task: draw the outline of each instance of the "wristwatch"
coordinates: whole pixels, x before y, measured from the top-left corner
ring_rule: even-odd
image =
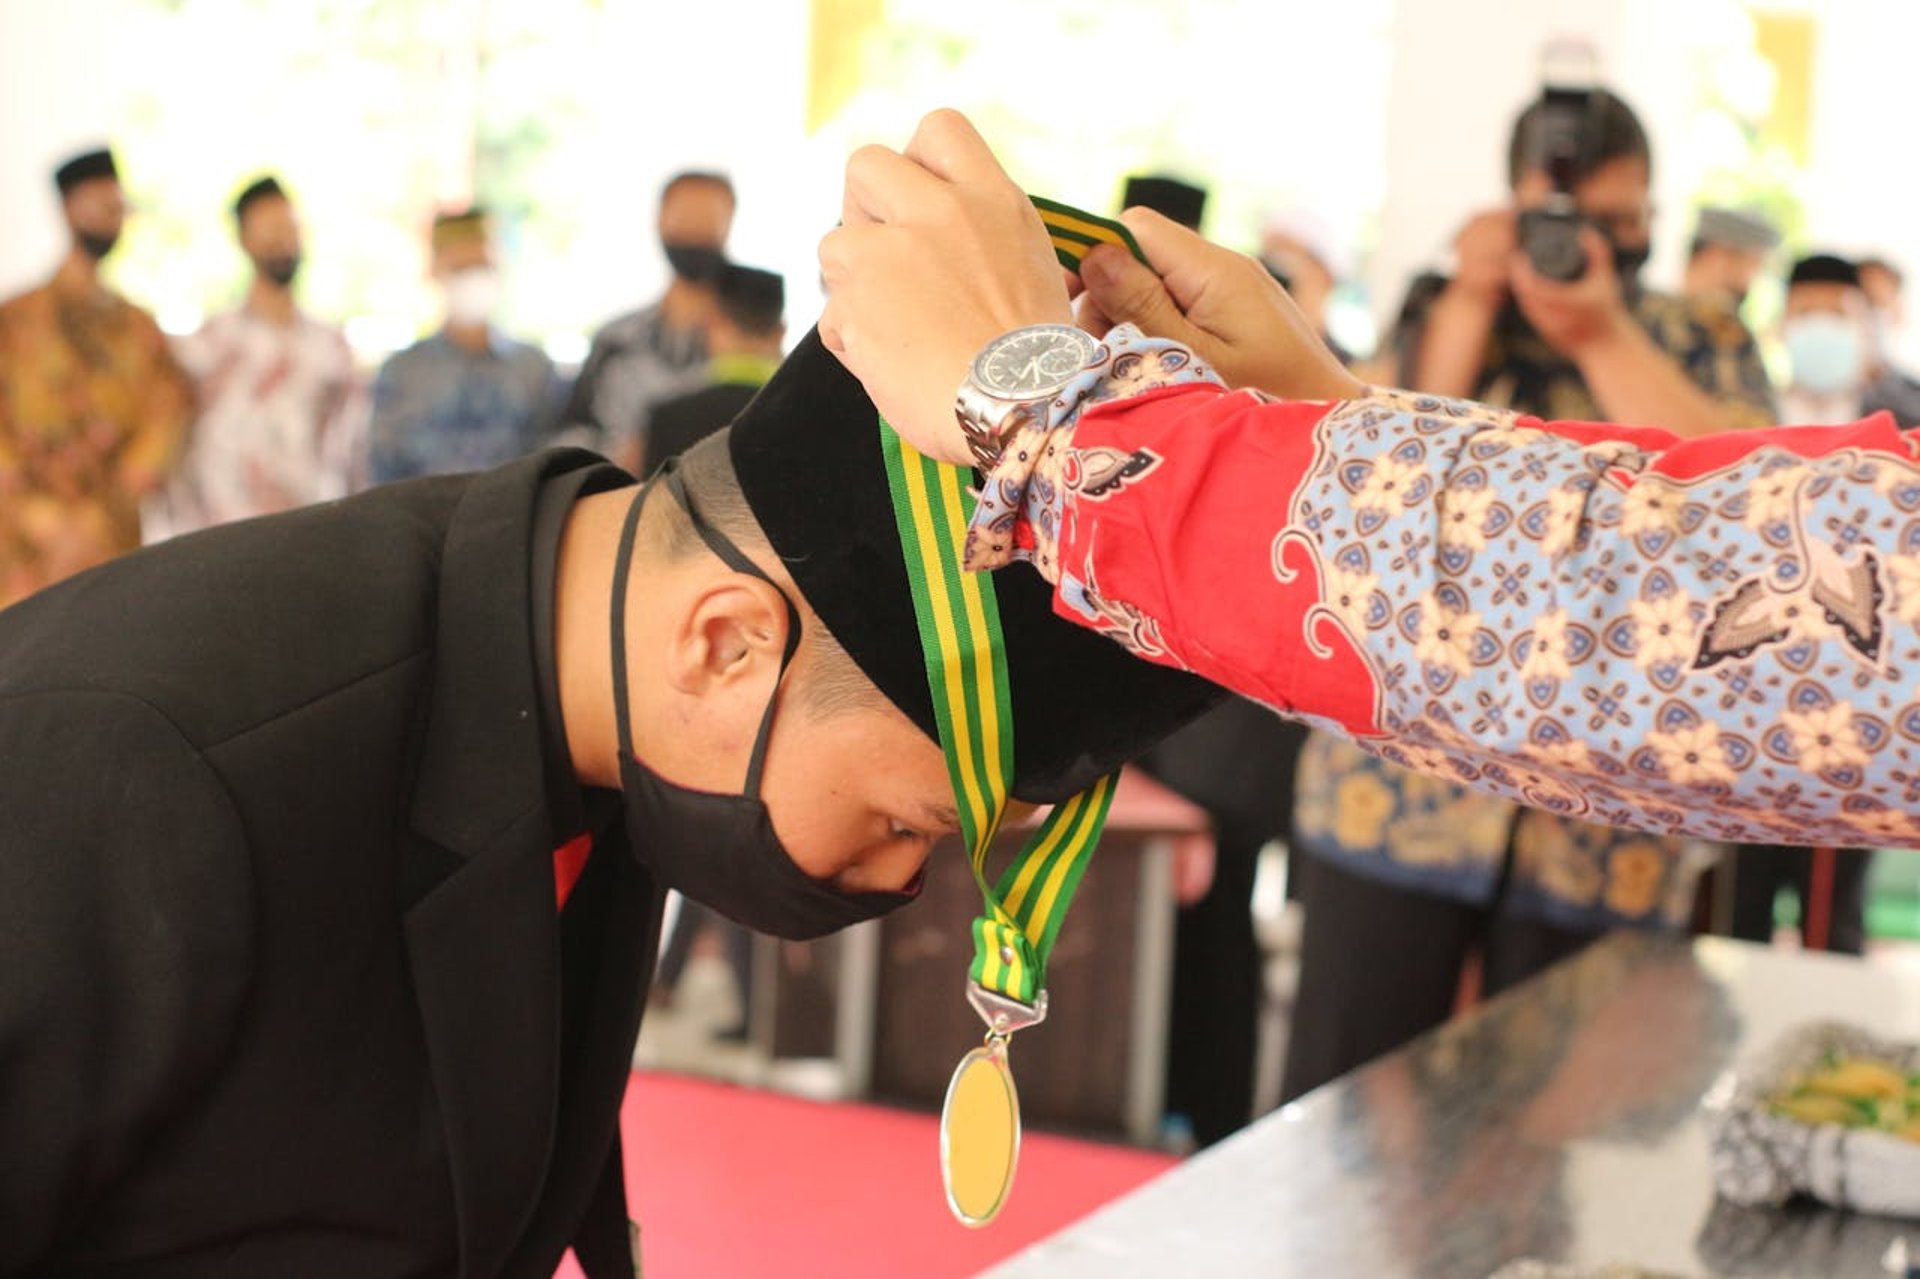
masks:
[[[1043,324],[1016,329],[993,340],[979,353],[958,393],[955,412],[979,467],[990,470],[998,463],[1007,441],[1025,425],[1045,427],[1052,399],[1088,367],[1099,346],[1089,334],[1068,324]]]

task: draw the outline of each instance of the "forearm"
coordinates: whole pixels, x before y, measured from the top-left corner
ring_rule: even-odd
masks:
[[[1188,386],[1093,407],[1074,426],[1055,506],[1057,539],[1035,528],[1036,549],[1051,552],[1061,611],[1138,651],[1345,734],[1418,769],[1600,823],[1755,842],[1920,843],[1920,822],[1898,779],[1920,770],[1920,748],[1892,728],[1920,698],[1920,634],[1891,618],[1920,617],[1920,567],[1897,556],[1900,524],[1860,523],[1859,510],[1891,510],[1874,485],[1920,480],[1896,432],[1871,426],[1737,434],[1683,443],[1659,432],[1538,423],[1475,406],[1387,393],[1336,406],[1270,402],[1249,393]]]
[[[1454,284],[1436,299],[1416,345],[1412,385],[1430,393],[1459,397],[1471,396],[1484,366],[1488,342],[1499,305],[1498,300],[1475,295]]]
[[[1718,433],[1734,425],[1726,409],[1698,385],[1634,323],[1621,323],[1612,333],[1576,354],[1576,364],[1606,418],[1615,422],[1655,424],[1683,439]]]

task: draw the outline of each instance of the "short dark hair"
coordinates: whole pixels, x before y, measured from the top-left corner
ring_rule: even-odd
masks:
[[[689,500],[696,506],[703,521],[748,552],[775,554],[742,490],[731,454],[730,428],[723,428],[682,452],[674,463]],[[812,715],[823,717],[890,704],[877,685],[869,679],[808,603],[794,591],[795,602],[801,611],[802,638],[800,651],[808,670],[797,691],[800,704]],[[670,523],[660,551],[670,561],[707,553],[706,545],[685,512],[675,503],[669,503]]]
[[[729,176],[722,172],[709,170],[682,170],[670,176],[662,186],[660,192],[660,203],[664,204],[676,188],[689,184],[708,184],[720,188],[726,195],[730,204],[737,204],[737,194]]]
[[[254,180],[241,191],[233,203],[232,210],[236,225],[243,223],[247,212],[254,204],[267,199],[288,199],[286,192],[275,176],[265,175]]]
[[[760,338],[777,334],[784,324],[784,278],[777,273],[729,262],[723,269],[715,285],[716,306],[725,319],[744,334]]]
[[[1606,89],[1594,89],[1591,100],[1590,142],[1573,177],[1575,181],[1585,180],[1606,163],[1620,159],[1639,159],[1651,170],[1652,164],[1650,139],[1634,111],[1619,97]],[[1508,176],[1510,188],[1517,187],[1522,176],[1532,167],[1532,139],[1545,105],[1542,100],[1536,100],[1521,112],[1514,124],[1509,143]]]

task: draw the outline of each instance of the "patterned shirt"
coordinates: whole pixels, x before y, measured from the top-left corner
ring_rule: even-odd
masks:
[[[966,550],[970,569],[1027,557],[1057,586],[1057,610],[1155,661],[1187,669],[1423,774],[1594,824],[1728,841],[1920,847],[1920,454],[1886,415],[1842,427],[1779,427],[1682,440],[1658,429],[1544,421],[1472,403],[1383,389],[1345,403],[1279,402],[1254,391],[1228,391],[1182,347],[1119,328],[1045,421],[1021,431],[989,473]],[[1610,885],[1589,880],[1568,890],[1603,906]]]
[[[541,447],[549,433],[556,383],[553,364],[541,350],[495,334],[486,350],[474,352],[461,348],[442,332],[390,357],[375,380],[368,452],[368,480],[375,484],[427,475],[479,470],[497,466]]]
[[[193,390],[150,315],[107,290],[76,291],[58,280],[0,304],[0,608],[45,585],[139,545],[139,497],[128,480],[163,480],[174,465],[193,406]]]
[[[300,314],[288,325],[269,320],[242,308],[210,319],[197,333],[175,345],[181,362],[199,383],[201,406],[185,458],[163,504],[167,532],[177,533],[299,506],[345,493],[363,419],[359,379],[348,344],[340,330]]]
[[[1653,342],[1694,383],[1720,404],[1727,426],[1736,428],[1772,425],[1777,419],[1772,387],[1752,332],[1723,301],[1710,297],[1681,297],[1648,290],[1635,290],[1628,305],[1635,320]],[[1604,414],[1575,364],[1539,336],[1512,305],[1497,318],[1471,398],[1478,402],[1507,407],[1549,420],[1596,421]]]
[[[1316,733],[1303,751],[1297,774],[1295,842],[1304,852],[1336,860],[1346,869],[1415,890],[1481,905],[1491,901],[1505,874],[1511,910],[1565,927],[1595,929],[1627,924],[1681,925],[1689,915],[1698,876],[1718,855],[1712,847],[1591,826],[1506,804],[1483,794],[1397,769],[1341,739]],[[1756,343],[1737,315],[1720,301],[1637,291],[1628,304],[1637,323],[1695,384],[1717,400],[1730,426],[1767,426],[1775,420],[1772,394]],[[1511,305],[1496,320],[1474,398],[1553,420],[1593,420],[1601,409],[1575,364],[1546,343]]]
[[[656,304],[611,320],[596,333],[562,418],[568,429],[584,431],[586,445],[614,456],[643,444],[652,407],[664,400],[699,389],[708,383],[706,341],[702,331],[677,329],[668,325],[661,305]]]

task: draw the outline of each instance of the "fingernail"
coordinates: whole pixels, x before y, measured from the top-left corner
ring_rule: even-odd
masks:
[[[1112,255],[1105,246],[1099,246],[1092,250],[1082,261],[1080,272],[1082,280],[1090,284],[1110,284],[1115,282],[1116,276]]]

